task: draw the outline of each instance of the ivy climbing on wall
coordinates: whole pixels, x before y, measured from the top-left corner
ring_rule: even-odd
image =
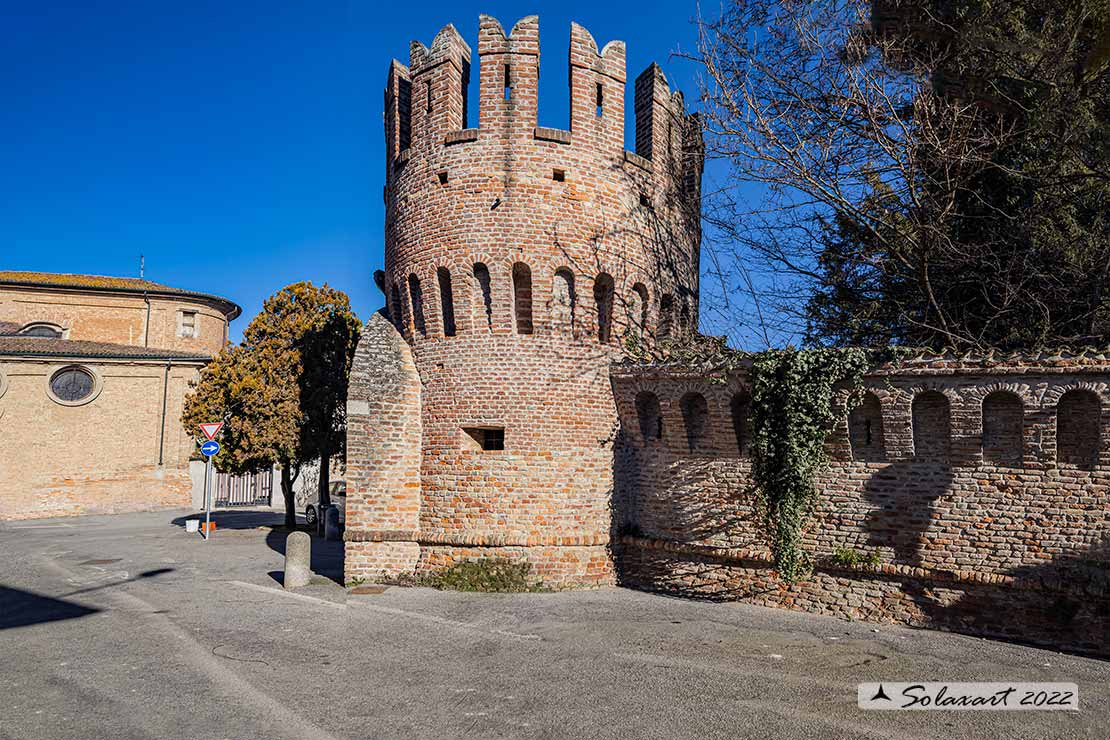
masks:
[[[733,373],[746,372],[751,386],[750,417],[752,473],[758,513],[779,577],[793,583],[810,574],[811,560],[802,547],[803,534],[816,505],[816,479],[826,464],[825,440],[837,421],[863,400],[862,376],[867,369],[882,363],[898,364],[911,350],[895,346],[877,349],[851,348],[773,349],[751,354],[729,349],[724,337],[693,336],[660,342],[651,348],[626,336],[625,351],[631,361],[651,364],[674,365],[723,382]],[[838,387],[846,389],[845,404],[838,404],[835,395]]]
[[[825,441],[837,418],[859,401],[863,374],[872,359],[869,351],[861,349],[767,350],[754,355],[751,370],[751,434],[752,474],[757,495],[758,511],[768,539],[776,570],[784,581],[795,582],[806,576],[811,570],[810,558],[802,549],[802,537],[816,502],[816,478],[826,464]],[[834,387],[845,382],[850,390],[847,408],[837,408],[834,402]]]

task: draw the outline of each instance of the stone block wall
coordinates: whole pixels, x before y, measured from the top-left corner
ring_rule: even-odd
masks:
[[[769,555],[756,518],[745,439],[747,387],[743,372],[728,378],[704,378],[672,368],[614,368],[614,385],[622,424],[616,452],[614,517],[619,534],[617,566],[624,583],[706,598],[736,599],[854,618],[946,627],[1096,652],[1110,652],[1110,413],[1110,364],[1100,358],[1019,358],[1005,361],[929,357],[874,372],[865,380],[869,394],[863,406],[844,417],[827,442],[831,463],[819,481],[819,502],[804,543],[816,562],[812,579],[788,588],[771,573]]]
[[[379,313],[372,316],[363,329],[350,378],[347,405],[348,430],[346,484],[345,578],[349,582],[359,579],[376,580],[413,572],[419,555],[418,537],[420,508],[421,422],[421,384],[408,345],[383,315]]]

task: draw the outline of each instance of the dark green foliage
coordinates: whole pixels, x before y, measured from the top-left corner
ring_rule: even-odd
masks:
[[[344,406],[349,373],[361,326],[350,308],[348,297],[340,291],[299,281],[268,297],[261,312],[247,325],[241,345],[226,347],[202,372],[198,383],[186,399],[181,423],[195,436],[198,423],[225,420],[220,453],[214,461],[218,469],[233,472],[253,471],[277,465],[281,468],[281,486],[286,505],[286,528],[296,527],[292,486],[302,464],[321,456],[333,455],[341,449],[345,421]]]
[[[826,464],[825,438],[842,411],[834,405],[834,388],[839,385],[849,390],[848,407],[852,406],[864,372],[871,358],[865,349],[786,350],[768,350],[755,355],[751,373],[752,475],[758,499],[759,509],[776,568],[781,578],[788,582],[798,581],[810,572],[810,559],[801,546],[801,539],[816,502],[816,477]]]
[[[909,41],[910,56],[927,62],[932,94],[952,104],[980,110],[972,131],[992,140],[985,161],[953,163],[953,151],[929,151],[930,143],[910,138],[905,144],[925,166],[918,173],[921,198],[913,203],[888,196],[879,185],[856,201],[860,209],[817,219],[821,253],[812,297],[807,306],[810,338],[817,343],[846,344],[897,342],[924,345],[1031,347],[1074,341],[1110,342],[1110,216],[1110,0],[950,0],[876,3],[877,11],[902,20],[892,32]],[[909,215],[905,222],[937,206],[936,233],[897,234],[900,213]]]

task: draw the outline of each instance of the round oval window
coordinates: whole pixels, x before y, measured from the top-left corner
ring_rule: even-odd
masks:
[[[87,399],[93,394],[95,387],[94,377],[86,370],[76,367],[70,367],[59,371],[51,379],[51,389],[54,395],[63,402],[74,403]]]

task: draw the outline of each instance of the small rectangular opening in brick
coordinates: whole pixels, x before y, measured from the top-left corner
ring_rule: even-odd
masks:
[[[441,185],[446,185],[448,182],[448,173],[445,171],[438,173],[438,180]]]
[[[557,182],[565,182],[565,170],[559,169],[554,169],[552,175],[552,179]]]
[[[468,440],[468,445],[471,449],[483,451],[503,451],[505,447],[505,428],[463,427],[466,436],[464,440]]]
[[[646,193],[641,193],[639,198],[639,202],[640,206],[648,208],[652,208],[652,202],[650,197]]]

